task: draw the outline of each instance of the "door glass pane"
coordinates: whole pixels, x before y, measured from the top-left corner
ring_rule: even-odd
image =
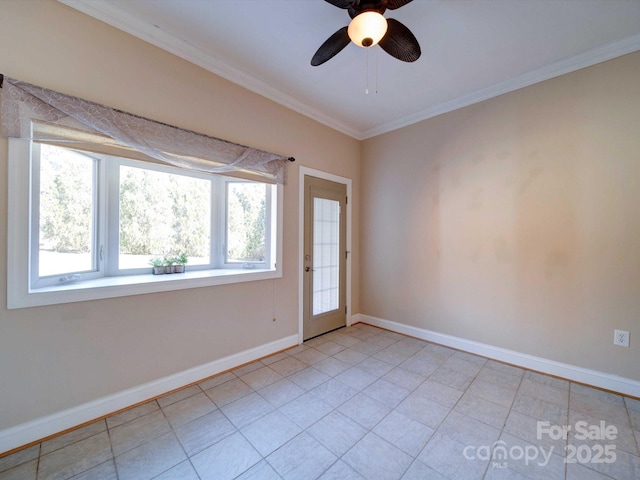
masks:
[[[334,310],[339,309],[339,261],[340,255],[339,251],[340,229],[340,206],[338,201],[315,197],[314,201],[313,224],[313,315],[317,315]]]
[[[42,144],[41,148],[40,169],[39,252],[39,273],[40,277],[77,272],[86,272],[94,269],[94,218],[95,160],[83,154],[64,148]]]

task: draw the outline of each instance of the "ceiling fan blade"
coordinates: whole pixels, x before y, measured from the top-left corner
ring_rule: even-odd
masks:
[[[390,10],[394,10],[399,8],[411,2],[413,0],[387,0],[386,4],[386,8]]]
[[[349,0],[325,0],[326,2],[331,4],[339,8],[346,9],[350,7],[350,3]]]
[[[416,38],[408,28],[397,20],[391,19],[387,19],[388,29],[386,34],[379,43],[380,47],[386,52],[392,56],[402,61],[409,62],[414,62],[420,57],[421,53],[420,46]]]
[[[346,47],[351,41],[348,35],[348,27],[345,26],[337,31],[326,40],[319,48],[314,55],[311,61],[311,66],[318,66],[329,60]]]

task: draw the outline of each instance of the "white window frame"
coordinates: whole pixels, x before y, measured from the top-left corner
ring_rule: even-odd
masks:
[[[105,169],[110,171],[105,175],[106,180],[105,184],[107,203],[106,201],[107,210],[114,212],[119,211],[120,166],[139,168],[171,174],[178,172],[178,168],[115,157],[108,158],[103,155],[95,155],[107,161],[102,162]],[[211,207],[210,222],[212,235],[209,252],[210,261],[208,265],[189,266],[187,270],[208,270],[222,268],[219,259],[220,244],[219,206],[221,202],[217,191],[223,187],[225,178],[217,175],[210,175],[185,170],[178,173],[182,175],[206,180],[211,183]],[[119,269],[119,218],[114,215],[109,215],[107,220],[109,224],[107,230],[109,238],[104,241],[104,267],[106,276],[122,276],[134,274],[143,275],[149,273],[149,268],[131,269]],[[266,262],[262,269],[267,269]]]
[[[87,154],[86,156],[94,160],[93,183],[93,229],[91,242],[92,246],[92,266],[90,270],[79,272],[72,272],[46,277],[40,277],[39,272],[39,228],[30,228],[30,279],[30,289],[39,289],[59,284],[61,278],[67,277],[71,279],[80,274],[84,280],[93,280],[103,276],[103,272],[98,255],[98,251],[103,243],[104,225],[98,221],[106,216],[97,210],[104,208],[104,192],[103,186],[104,173],[101,169],[102,165],[98,160],[98,155]],[[30,189],[31,195],[30,222],[31,226],[40,224],[39,218],[40,188],[40,158],[39,151],[42,146],[34,142],[31,146],[31,153],[30,157],[31,167]]]
[[[32,144],[30,140],[9,138],[8,159],[7,309],[67,303],[184,289],[205,287],[277,278],[282,278],[283,208],[283,185],[274,185],[275,192],[270,203],[271,220],[266,233],[273,232],[268,261],[263,264],[252,265],[253,268],[243,268],[237,264],[223,264],[226,253],[220,245],[216,245],[217,268],[196,269],[188,267],[186,273],[153,276],[149,266],[149,273],[116,276],[112,269],[106,273],[115,275],[74,282],[33,288],[30,284],[30,272],[34,268],[30,258],[32,194],[31,189],[32,161]],[[225,219],[226,205],[212,208],[212,216],[222,214]],[[216,221],[214,229],[226,229],[226,222]],[[227,233],[215,231],[216,237],[223,240]],[[226,177],[220,177],[220,182],[235,181]],[[97,195],[105,195],[104,184]],[[100,232],[104,231],[104,225],[98,225]],[[98,174],[99,182],[104,175]],[[220,185],[226,190],[227,185]]]
[[[220,214],[224,221],[219,223],[222,229],[218,237],[223,240],[220,249],[221,254],[220,259],[223,268],[238,268],[238,267],[254,269],[257,268],[264,268],[262,265],[269,264],[274,255],[273,249],[268,249],[265,253],[265,262],[232,262],[228,260],[228,189],[230,183],[243,183],[244,181],[240,179],[225,178],[223,188],[225,192],[224,198],[224,202],[220,202]],[[265,236],[269,238],[275,226],[273,221],[274,215],[271,195],[267,195],[266,202],[266,209],[271,213],[267,216],[265,228]]]

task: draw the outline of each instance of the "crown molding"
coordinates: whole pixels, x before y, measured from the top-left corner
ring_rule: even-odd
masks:
[[[424,120],[468,106],[507,93],[587,67],[640,50],[640,33],[619,41],[576,55],[505,81],[437,105],[428,108],[413,114],[402,117],[360,133],[361,140],[370,138],[417,123]]]
[[[624,39],[559,61],[508,80],[396,119],[366,130],[359,130],[350,126],[326,113],[297,100],[273,85],[261,80],[215,55],[186,42],[150,24],[125,13],[114,5],[104,2],[88,2],[80,0],[58,0],[59,2],[99,20],[162,49],[283,106],[358,140],[365,140],[395,130],[507,93],[633,52],[640,50],[640,33]]]
[[[58,2],[70,7],[166,51],[253,92],[269,99],[285,107],[354,138],[360,140],[361,132],[323,112],[313,108],[297,100],[288,94],[224,60],[212,53],[207,52],[164,31],[152,24],[140,20],[128,14],[111,4],[104,2],[88,2],[81,0],[58,0]]]

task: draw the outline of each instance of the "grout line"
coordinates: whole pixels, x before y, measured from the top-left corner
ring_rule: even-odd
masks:
[[[171,435],[172,434],[178,443],[181,449],[185,454],[186,458],[189,459],[189,457],[186,452],[175,431],[173,426],[166,415],[163,408],[158,403],[161,412],[166,421],[169,426]],[[159,435],[148,440],[142,444],[137,446],[133,448],[137,448],[140,446],[150,442],[165,435],[170,432],[167,432]],[[165,473],[181,463],[182,461],[170,467],[166,470],[153,477],[155,478],[164,473]],[[179,402],[174,402],[166,406],[172,405]],[[192,396],[186,397],[191,398]],[[128,451],[134,450],[133,449]]]
[[[108,424],[106,418],[102,420],[105,422],[106,431],[109,439],[109,443],[112,457],[111,460],[113,464],[116,475],[116,479],[120,478],[117,464],[115,460],[115,453],[113,449],[113,445],[111,437],[111,432]]]
[[[522,386],[523,381],[525,377],[526,369],[523,369],[520,367],[517,368],[521,368],[523,371],[512,401],[507,414],[504,421],[499,433],[498,440],[495,442],[499,441],[503,434],[509,434],[505,430],[506,424],[513,410],[513,407],[518,396],[518,394]],[[487,465],[487,466],[483,475],[483,480],[487,476],[489,472],[489,468],[491,464],[492,457],[495,450],[491,452],[491,458]]]
[[[36,480],[38,477],[40,466],[40,462],[42,454],[42,444],[41,442],[38,446],[38,452],[36,470]]]
[[[632,422],[630,411],[629,413],[629,408],[625,401],[625,406],[627,410],[627,414],[629,418],[631,431],[634,441],[635,439],[636,445],[636,450],[638,454],[639,458],[640,456],[640,430],[636,431],[634,428],[633,420]]]

